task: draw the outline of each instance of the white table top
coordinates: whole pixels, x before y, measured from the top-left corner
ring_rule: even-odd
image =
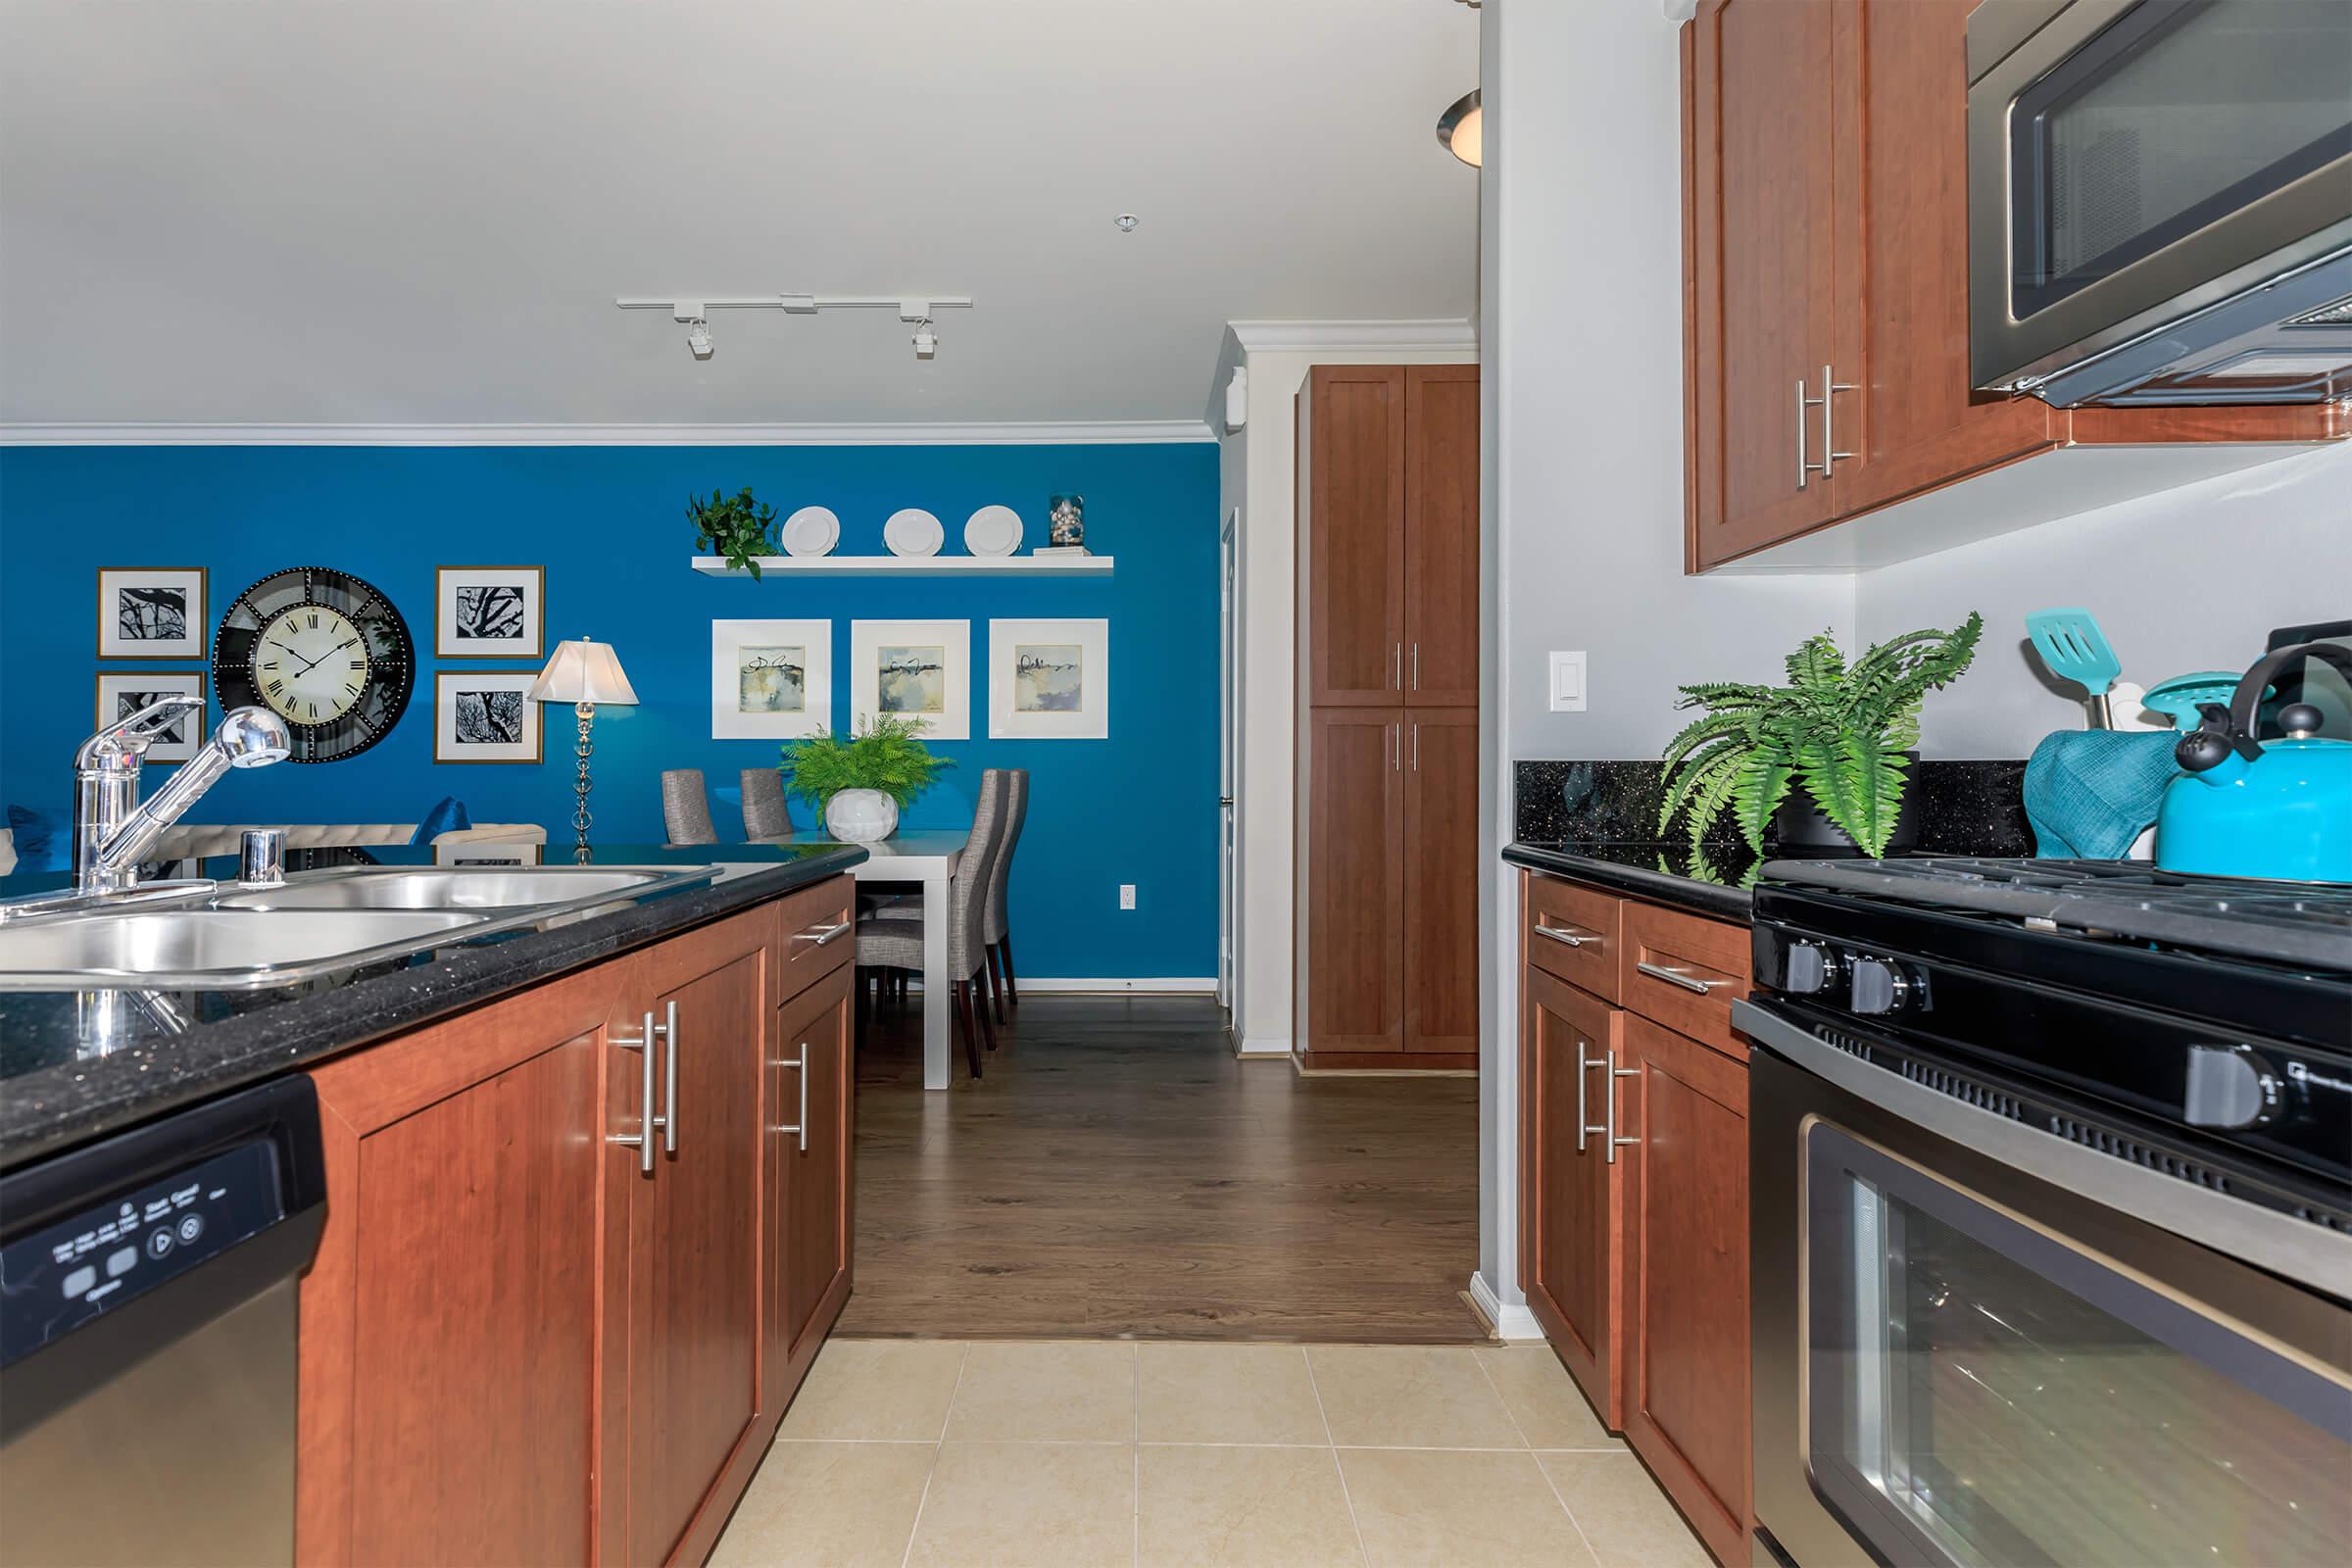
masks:
[[[953,830],[918,830],[896,834],[887,839],[859,846],[868,852],[868,859],[852,868],[853,877],[862,880],[912,880],[933,869],[952,873],[968,839],[968,832]],[[798,843],[833,842],[802,839]]]

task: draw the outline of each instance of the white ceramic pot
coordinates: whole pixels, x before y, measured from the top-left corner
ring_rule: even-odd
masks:
[[[826,828],[832,838],[847,843],[868,843],[888,838],[898,826],[899,808],[892,796],[878,790],[858,788],[840,791],[827,802],[824,813]]]

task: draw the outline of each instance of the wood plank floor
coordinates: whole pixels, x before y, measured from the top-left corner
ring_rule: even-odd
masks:
[[[1486,1334],[1460,1295],[1477,1263],[1476,1081],[1468,1078],[1300,1078],[1286,1061],[1238,1062],[1213,1001],[1188,998],[1032,997],[1024,999],[977,1085],[967,1079],[958,1050],[953,1090],[929,1095],[920,1089],[919,1028],[913,1008],[882,1014],[858,1051],[856,1288],[836,1332],[866,1337],[1120,1337],[1323,1342],[1473,1343]]]

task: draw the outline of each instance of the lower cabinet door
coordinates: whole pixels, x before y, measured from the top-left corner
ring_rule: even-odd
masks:
[[[1401,718],[1405,788],[1403,861],[1403,1047],[1407,1053],[1474,1054],[1478,1048],[1478,820],[1479,728],[1476,709],[1407,709]]]
[[[1639,1159],[1618,1161],[1627,1182],[1624,1261],[1628,1279],[1623,1429],[1720,1562],[1747,1562],[1751,1512],[1747,1169],[1747,1070],[1744,1063],[1632,1013],[1620,1013],[1624,1051],[1639,1075],[1620,1081],[1620,1128],[1639,1139]]]
[[[854,969],[845,965],[780,1007],[773,1102],[777,1109],[773,1136],[778,1179],[769,1248],[777,1267],[773,1293],[778,1321],[770,1351],[786,1390],[796,1386],[848,1296],[852,1238],[852,1140],[854,1105],[851,1049]]]
[[[1618,1042],[1618,1010],[1531,965],[1524,970],[1521,1055],[1521,1284],[1535,1317],[1573,1377],[1612,1431],[1623,1426],[1618,1352],[1622,1347],[1621,1167],[1630,1170],[1632,1149],[1609,1146],[1609,1071]]]
[[[653,950],[647,971],[656,1023],[674,1015],[674,1032],[652,1043],[658,1058],[653,1080],[657,1150],[652,1174],[641,1174],[637,1150],[612,1149],[628,1206],[628,1560],[634,1564],[669,1561],[693,1532],[705,1552],[718,1521],[697,1518],[724,1481],[761,1408],[758,1384],[762,1296],[760,1276],[763,1133],[761,1080],[768,1048],[767,927],[725,922]],[[614,1089],[633,1102],[643,1083],[635,1052],[620,1051]]]
[[[1398,709],[1328,708],[1312,712],[1309,802],[1305,910],[1307,1038],[1310,1052],[1397,1052],[1403,1049],[1402,845],[1404,785],[1403,719]]]

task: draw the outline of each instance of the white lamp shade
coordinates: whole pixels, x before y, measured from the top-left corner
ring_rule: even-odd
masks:
[[[611,646],[580,639],[561,641],[527,696],[540,702],[636,705],[638,700]]]

